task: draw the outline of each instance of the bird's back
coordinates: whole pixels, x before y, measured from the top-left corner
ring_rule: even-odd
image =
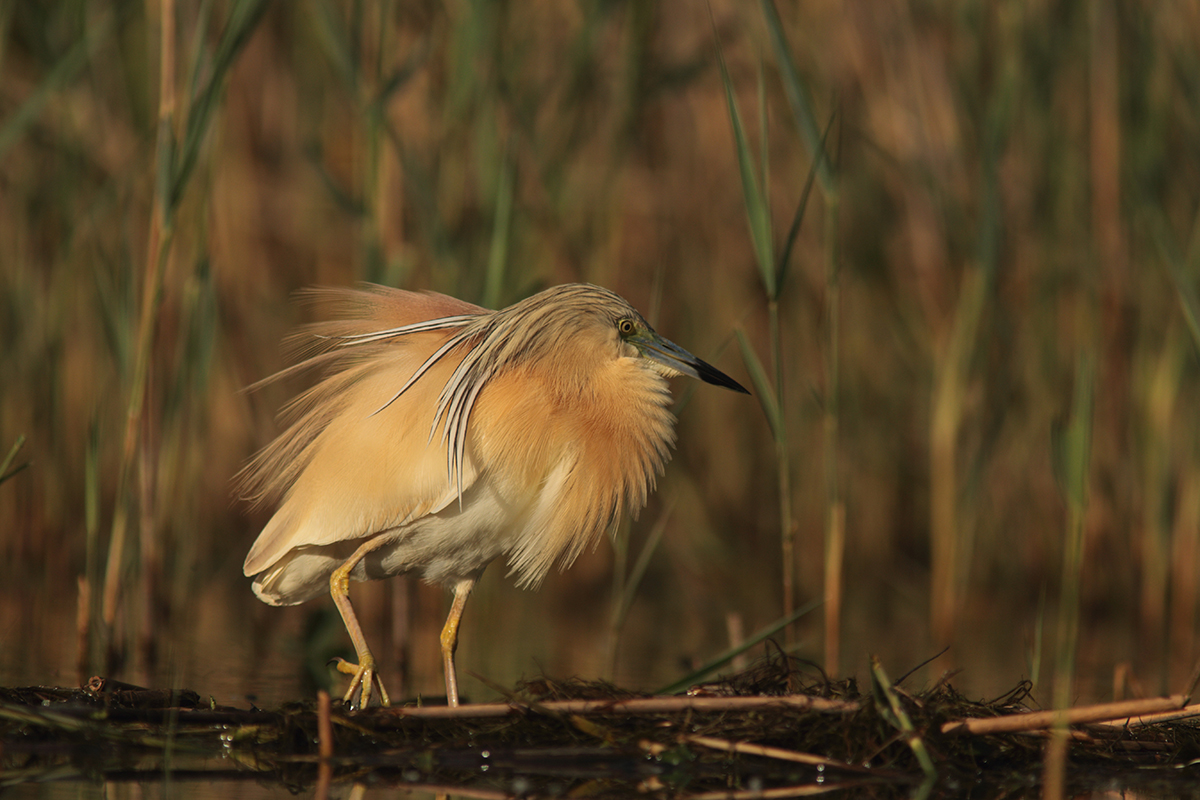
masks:
[[[431,354],[458,330],[451,327],[372,343],[343,346],[354,337],[434,319],[486,313],[482,308],[442,295],[373,287],[354,290],[318,290],[317,300],[331,301],[343,318],[308,326],[294,339],[306,360],[271,379],[302,369],[323,368],[327,374],[285,408],[286,430],[252,460],[240,477],[243,488],[256,500],[281,504],[253,545],[243,567],[248,577],[265,571],[296,547],[314,547],[355,540],[395,525],[444,503],[447,490],[444,449],[426,445],[440,386],[463,355],[450,354],[390,406],[382,407]]]

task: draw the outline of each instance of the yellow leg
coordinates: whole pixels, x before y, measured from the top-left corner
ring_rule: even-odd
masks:
[[[466,601],[476,581],[473,577],[458,581],[453,588],[454,598],[451,609],[440,636],[440,641],[443,658],[446,689],[449,707],[459,706],[457,680],[454,659],[457,642],[459,625]]]
[[[337,670],[353,676],[350,686],[343,698],[343,703],[350,704],[355,695],[361,687],[360,708],[365,709],[369,703],[373,685],[378,688],[381,704],[386,707],[390,705],[390,700],[378,674],[375,660],[368,646],[349,599],[349,586],[350,574],[356,565],[369,553],[387,542],[386,537],[376,537],[363,544],[339,567],[333,571],[330,578],[331,596],[342,618],[357,653],[358,664],[354,665],[337,658]]]

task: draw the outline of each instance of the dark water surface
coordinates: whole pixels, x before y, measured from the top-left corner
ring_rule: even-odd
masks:
[[[327,600],[287,609],[269,608],[254,600],[245,581],[236,576],[197,592],[156,635],[156,663],[148,668],[134,652],[107,677],[145,686],[195,690],[202,706],[276,710],[296,701],[311,703],[319,684],[331,678],[325,663],[332,654],[350,655],[344,630]],[[589,751],[557,753],[501,751],[471,742],[469,735],[452,748],[439,748],[437,770],[414,766],[412,753],[373,756],[356,765],[353,752],[340,752],[331,797],[435,796],[436,790],[423,788],[449,777],[465,797],[548,796],[704,796],[720,782],[710,763],[701,768],[683,756],[667,763],[640,752]],[[316,768],[312,760],[265,772],[234,749],[221,746],[218,731],[212,744],[193,752],[114,748],[103,740],[47,743],[34,761],[0,738],[0,793],[5,797],[86,798],[241,798],[313,796]],[[538,594],[513,590],[499,573],[486,579],[466,618],[460,661],[468,695],[479,702],[496,698],[495,692],[470,676],[474,671],[505,687],[523,675],[550,674],[604,676],[603,625],[535,640],[521,632],[521,625],[553,628],[553,610],[540,607]],[[0,589],[0,687],[50,686],[75,687],[96,671],[96,656],[80,671],[75,586],[48,587],[31,575],[26,586],[19,577]],[[1021,633],[983,624],[963,635],[969,643],[958,647],[954,685],[969,697],[995,697],[1027,675],[1027,643]],[[1200,797],[1200,779],[1184,770],[1079,771],[1073,776],[1073,797],[1171,798]],[[819,788],[814,774],[757,759],[728,764],[730,797],[749,797],[759,787],[773,797],[799,796]],[[441,675],[436,656],[436,633],[443,611],[436,609],[425,629],[412,635],[426,645],[414,659],[407,692],[383,644],[375,644],[389,687],[399,696],[441,694]],[[1012,798],[1041,796],[1038,773],[963,775],[944,779],[932,789],[932,797]],[[897,676],[929,653],[919,644],[896,645],[897,629],[865,626],[846,643],[850,652],[867,652],[872,640],[899,662],[890,670]],[[919,780],[872,782],[836,790],[828,776],[822,785],[835,797],[908,797],[920,794]],[[1077,696],[1084,700],[1111,697],[1111,664],[1084,654]],[[681,673],[688,664],[665,655],[657,669],[623,668],[617,682],[650,690]],[[386,616],[364,613],[372,643],[389,642]],[[1104,643],[1104,631],[1090,631],[1086,646],[1101,654],[1124,648]],[[916,674],[907,685],[930,685],[942,675],[936,665]],[[366,609],[383,589],[362,586]]]
[[[904,798],[913,797],[1027,798],[1041,796],[1040,745],[1030,738],[1014,748],[1012,739],[939,735],[931,720],[917,719],[917,730],[936,757],[937,780],[926,783],[906,743],[879,720],[880,715],[864,697],[851,714],[776,707],[741,712],[704,710],[613,715],[607,699],[598,713],[564,714],[533,701],[517,714],[501,705],[502,716],[447,717],[436,712],[403,716],[382,709],[352,714],[333,702],[328,733],[321,734],[321,716],[310,702],[269,710],[215,706],[195,693],[138,689],[92,681],[92,690],[0,689],[0,790],[8,797],[281,797],[295,794],[324,797],[449,796],[466,798],[549,797],[777,798],[821,794],[836,797]],[[1122,762],[1094,749],[1076,751],[1083,761],[1068,768],[1068,797],[1176,798],[1200,796],[1200,768],[1187,762],[1159,766],[1150,750]],[[839,750],[872,754],[866,760],[816,765],[764,754],[731,754],[700,740],[725,730],[728,742],[803,740],[802,726],[808,726]],[[904,700],[912,711],[937,705],[937,694]],[[333,742],[332,755],[321,761],[320,741]],[[839,738],[865,736],[857,745]]]

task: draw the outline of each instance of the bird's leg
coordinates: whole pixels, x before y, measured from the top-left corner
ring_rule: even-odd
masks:
[[[444,672],[448,704],[452,707],[459,706],[456,672],[454,662],[454,656],[457,645],[458,629],[467,598],[476,582],[476,578],[467,578],[458,581],[453,588],[454,597],[451,609],[441,633],[440,641],[444,665]]]
[[[353,665],[337,658],[337,670],[354,676],[343,700],[348,706],[356,692],[361,688],[360,708],[367,709],[372,691],[372,684],[378,687],[381,704],[386,707],[390,705],[390,700],[377,671],[376,662],[368,646],[349,599],[350,573],[365,556],[388,541],[386,537],[379,536],[369,540],[362,545],[340,566],[333,571],[330,578],[331,596],[342,618],[357,653],[358,665]]]

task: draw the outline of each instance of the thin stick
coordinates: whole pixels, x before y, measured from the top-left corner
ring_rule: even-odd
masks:
[[[743,618],[739,612],[731,611],[726,614],[726,627],[730,649],[739,649],[745,640]],[[747,655],[743,652],[734,658],[730,664],[731,669],[738,673],[744,671],[748,665]]]
[[[824,566],[824,656],[826,673],[831,676],[840,675],[842,576],[845,541],[845,506],[842,496],[839,466],[840,444],[840,354],[841,350],[840,321],[840,273],[838,239],[838,225],[840,202],[837,191],[826,192],[825,268],[825,371],[826,385],[823,405],[822,440],[825,497]],[[824,160],[823,154],[814,158],[814,169],[818,169]]]
[[[806,711],[838,713],[851,713],[860,709],[858,702],[835,700],[805,695],[788,695],[776,697],[761,696],[743,697],[655,697],[624,700],[581,700],[549,701],[537,704],[539,708],[558,713],[587,715],[592,714],[626,715],[652,713],[671,713],[688,710],[705,712],[754,710],[772,708],[787,708]],[[406,717],[429,718],[468,718],[501,717],[525,711],[528,707],[515,702],[508,703],[472,704],[454,708],[446,706],[399,707],[373,712]]]
[[[836,785],[814,783],[787,787],[780,787],[769,789],[750,789],[731,791],[719,791],[688,795],[689,800],[759,800],[820,795],[835,791],[841,791],[848,787],[844,784]]]
[[[1070,741],[1093,745],[1098,744],[1101,740],[1084,731],[1073,729],[1068,729],[1064,731],[1058,731],[1047,729],[1040,729],[1038,730],[1020,731],[1016,732],[1017,735],[1025,737],[1044,739],[1050,739],[1055,736],[1061,734]],[[1116,743],[1104,740],[1107,746]]]
[[[331,714],[331,702],[329,693],[322,689],[318,693],[317,711],[318,719],[319,762],[317,783],[315,789],[315,800],[327,800],[332,780],[332,765],[330,760],[333,755],[333,746]]]
[[[129,482],[135,466],[140,470],[138,442],[144,426],[145,405],[148,397],[153,346],[162,288],[162,273],[170,252],[170,233],[163,230],[172,222],[164,218],[165,201],[161,188],[169,183],[160,175],[156,185],[149,227],[143,291],[137,329],[137,346],[126,414],[121,465],[118,477],[117,506],[114,513],[103,591],[103,619],[107,637],[110,662],[114,654],[113,630],[120,600],[129,522],[128,514],[131,497]],[[175,116],[175,4],[167,0],[160,2],[160,51],[158,127],[156,147],[160,157],[159,171],[164,169],[161,162],[164,149],[170,145],[171,126]]]
[[[1164,752],[1173,746],[1161,741],[1127,741],[1113,740],[1103,737],[1094,737],[1082,731],[1076,730],[1067,730],[1064,735],[1059,731],[1050,730],[1019,731],[1015,735],[1049,740],[1061,735],[1063,739],[1069,743],[1075,743],[1094,746],[1101,746],[1110,750],[1120,750],[1130,752]]]
[[[333,755],[333,747],[331,709],[330,695],[324,690],[319,690],[318,695],[318,722],[319,754],[322,759],[330,759]]]
[[[857,772],[872,772],[865,768],[835,759],[788,749],[735,741],[720,738],[694,735],[680,737],[683,741],[717,750],[758,756],[819,766],[827,766]]]
[[[1200,659],[1198,659],[1190,675],[1185,693],[1189,698],[1194,692],[1199,682],[1200,684]]]
[[[76,643],[77,655],[76,667],[78,682],[82,685],[86,682],[89,660],[89,634],[91,622],[91,590],[87,575],[80,575],[77,579]]]
[[[1182,694],[1165,697],[1107,703],[1054,711],[1029,712],[986,718],[971,718],[944,723],[941,729],[942,733],[959,733],[986,734],[1035,730],[1048,728],[1061,718],[1068,725],[1130,718],[1160,712],[1182,710],[1186,701]]]
[[[1104,721],[1095,724],[1121,728],[1126,727],[1135,728],[1192,718],[1200,716],[1200,704],[1190,704],[1178,710],[1138,716],[1118,720]]]
[[[461,798],[468,798],[472,800],[511,800],[513,795],[504,791],[468,787],[457,784],[429,784],[414,783],[403,785],[404,796],[411,796],[415,794],[428,794],[437,797],[446,797],[450,795]]]
[[[845,543],[845,505],[839,498],[833,497],[827,510],[828,516],[826,534],[824,604],[825,641],[824,656],[826,673],[832,677],[840,674],[841,619],[842,605],[842,578]],[[836,417],[832,423],[835,429],[832,435],[835,440],[829,445],[832,450],[831,458],[836,459]],[[835,488],[830,490],[832,495],[836,493]]]

